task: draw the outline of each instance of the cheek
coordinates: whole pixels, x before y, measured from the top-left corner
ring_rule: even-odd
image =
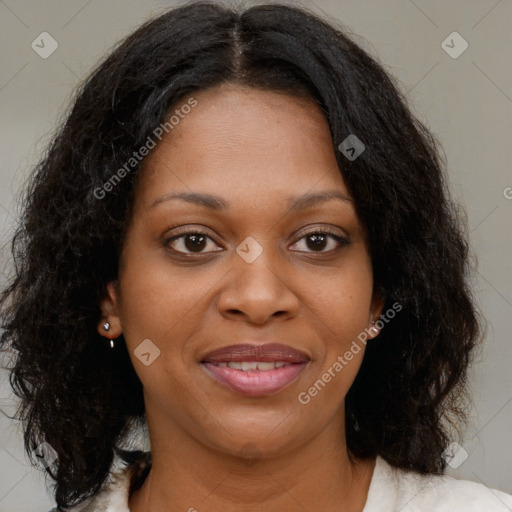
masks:
[[[128,245],[125,254],[126,263],[120,276],[120,286],[121,290],[120,311],[121,321],[123,328],[131,338],[130,343],[136,342],[138,338],[154,337],[161,342],[165,342],[165,336],[173,334],[173,328],[178,324],[181,328],[188,314],[201,298],[204,286],[199,284],[196,277],[193,281],[184,277],[184,273],[177,270],[173,270],[163,257],[155,258],[154,253],[148,250],[134,250]]]
[[[120,317],[124,337],[132,364],[146,392],[152,400],[161,400],[159,407],[163,407],[167,401],[179,403],[180,398],[185,392],[169,394],[168,389],[179,389],[182,378],[180,376],[182,364],[176,364],[183,359],[183,341],[192,335],[196,325],[190,315],[194,303],[189,290],[184,291],[175,280],[171,283],[170,278],[154,267],[142,265],[139,261],[139,267],[132,265],[126,267],[121,278],[121,289],[122,295]]]
[[[373,283],[371,266],[367,258],[362,254],[348,261],[336,272],[330,274],[327,278],[316,281],[307,277],[307,287],[304,293],[304,299],[312,313],[318,320],[318,324],[325,327],[324,334],[329,346],[333,345],[341,349],[363,330],[368,327],[369,315],[373,292]]]
[[[135,370],[146,389],[168,389],[171,382],[175,386],[189,377],[184,372],[189,341],[194,339],[205,311],[205,302],[218,277],[199,268],[186,270],[175,268],[157,251],[152,251],[142,246],[126,245],[124,256],[124,264],[120,273],[120,318],[127,347]],[[150,356],[145,361],[138,356],[149,352]]]

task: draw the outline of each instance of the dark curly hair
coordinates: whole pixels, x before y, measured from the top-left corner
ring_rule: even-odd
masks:
[[[178,6],[147,22],[121,42],[78,88],[70,109],[30,179],[23,196],[23,214],[13,240],[14,273],[1,298],[2,328],[1,347],[13,349],[17,357],[10,368],[10,382],[21,402],[16,416],[23,422],[25,445],[28,454],[44,440],[59,454],[55,470],[46,468],[55,483],[56,502],[65,508],[97,493],[105,482],[131,420],[145,416],[142,388],[123,342],[113,351],[95,329],[101,317],[99,303],[108,282],[117,278],[119,257],[132,208],[138,165],[99,200],[97,192],[132,155],[182,100],[194,93],[227,82],[309,98],[323,109],[330,128],[335,149],[352,133],[365,144],[366,150],[354,161],[336,151],[341,174],[356,203],[357,213],[367,233],[376,289],[385,297],[385,309],[398,302],[403,308],[383,329],[377,342],[369,343],[359,372],[346,397],[346,435],[350,454],[364,458],[380,455],[393,466],[424,473],[444,473],[446,464],[441,455],[450,442],[451,427],[466,422],[467,370],[480,337],[479,315],[468,284],[471,266],[464,220],[448,192],[438,145],[430,132],[410,111],[398,86],[382,67],[339,28],[305,8],[275,4],[244,7],[201,1]]]

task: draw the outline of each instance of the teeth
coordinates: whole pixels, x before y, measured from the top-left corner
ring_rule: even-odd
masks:
[[[260,370],[271,370],[275,368],[276,366],[275,362],[258,362],[257,364],[257,368]]]
[[[223,367],[228,367],[234,369],[245,371],[252,370],[257,370],[266,371],[271,370],[285,366],[291,364],[286,362],[281,361],[275,362],[259,362],[253,361],[243,362],[239,362],[229,361],[231,362],[226,362],[214,363],[218,366]]]

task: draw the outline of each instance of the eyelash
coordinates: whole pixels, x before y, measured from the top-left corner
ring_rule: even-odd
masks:
[[[318,228],[318,229],[303,233],[301,237],[292,245],[294,245],[306,237],[314,235],[327,235],[338,243],[338,248],[328,251],[295,251],[298,252],[306,252],[312,254],[327,254],[343,247],[349,245],[349,241],[337,232],[328,228]],[[167,239],[163,243],[164,247],[168,247],[173,242],[187,236],[196,235],[203,236],[213,241],[218,245],[220,245],[215,239],[205,232],[198,229],[194,230],[184,231]],[[206,254],[210,254],[213,252],[183,252],[172,249],[171,250],[181,256],[189,257],[200,256]],[[221,251],[212,251],[216,253]]]

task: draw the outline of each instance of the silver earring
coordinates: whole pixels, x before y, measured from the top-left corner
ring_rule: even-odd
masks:
[[[376,324],[376,321],[372,321],[372,326],[371,328],[376,335],[379,333],[379,329],[377,328],[375,324]]]
[[[107,332],[111,329],[109,328],[111,327],[109,322],[105,322],[103,325],[103,329]],[[114,349],[114,339],[110,339],[110,348],[113,349]]]

